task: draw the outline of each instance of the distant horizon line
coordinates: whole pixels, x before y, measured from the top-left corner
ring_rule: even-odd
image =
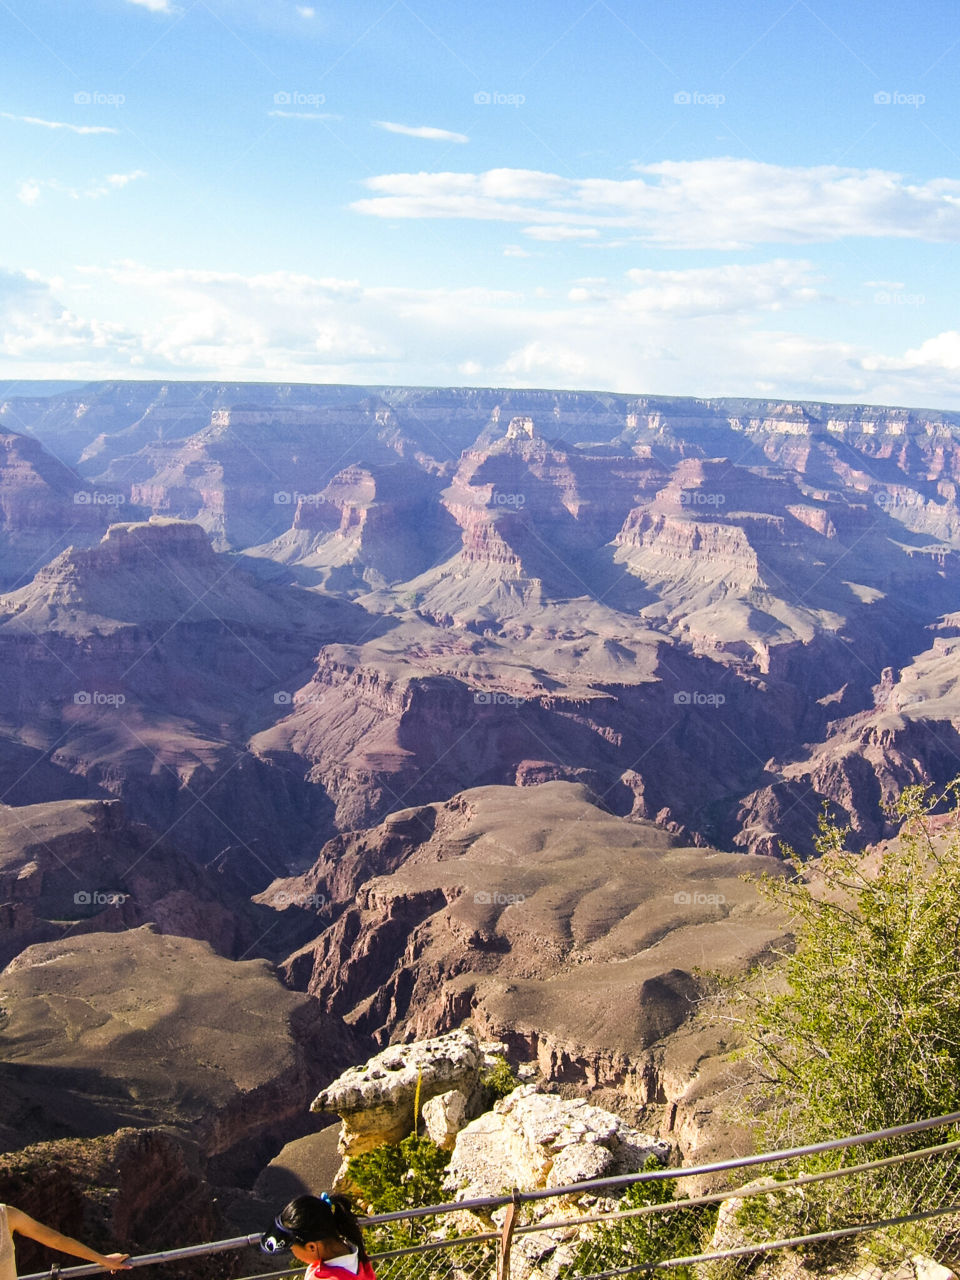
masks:
[[[432,391],[475,391],[506,395],[543,393],[555,395],[611,397],[620,400],[688,401],[705,404],[721,404],[727,402],[749,402],[767,404],[897,410],[918,413],[937,413],[960,420],[960,409],[949,409],[926,405],[893,404],[859,400],[816,399],[807,397],[740,395],[699,395],[687,393],[623,392],[586,387],[574,389],[545,386],[510,387],[490,384],[377,382],[373,383],[296,381],[290,380],[157,377],[132,378],[120,377],[84,379],[7,378],[0,385],[0,397],[16,398],[15,387],[52,388],[49,392],[36,390],[22,394],[41,396],[110,385],[148,386],[155,385],[266,387],[341,388],[370,391],[387,390]]]

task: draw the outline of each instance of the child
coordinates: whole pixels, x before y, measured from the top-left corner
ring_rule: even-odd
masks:
[[[107,1255],[101,1254],[77,1241],[37,1221],[13,1206],[0,1204],[0,1280],[16,1280],[16,1273],[12,1233],[23,1235],[46,1246],[98,1264],[111,1271],[129,1269],[128,1254],[115,1253]]]
[[[299,1197],[288,1203],[275,1220],[273,1229],[263,1234],[261,1245],[264,1252],[272,1253],[289,1249],[297,1260],[308,1266],[304,1280],[372,1280],[376,1277],[365,1248],[361,1230],[346,1196],[323,1193],[319,1197],[307,1195]]]

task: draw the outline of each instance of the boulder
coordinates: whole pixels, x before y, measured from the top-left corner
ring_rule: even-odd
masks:
[[[892,1273],[891,1280],[957,1280],[954,1272],[935,1260],[920,1254],[915,1254],[904,1261],[896,1272]]]
[[[555,1096],[538,1093],[533,1085],[522,1085],[495,1105],[494,1109],[468,1124],[457,1136],[445,1185],[461,1199],[501,1194],[504,1187],[519,1187],[524,1190],[561,1186],[594,1178],[638,1171],[651,1156],[664,1161],[670,1149],[667,1142],[638,1132],[612,1113],[591,1105],[582,1099],[565,1100]]]
[[[457,1088],[436,1096],[428,1101],[422,1108],[422,1115],[428,1137],[438,1146],[446,1150],[453,1150],[458,1133],[465,1127],[469,1119],[469,1099]]]
[[[479,1077],[482,1055],[476,1036],[471,1030],[463,1029],[448,1034],[403,1045],[391,1045],[362,1066],[346,1071],[318,1095],[310,1109],[315,1112],[335,1112],[342,1120],[339,1149],[344,1160],[384,1144],[399,1142],[413,1131],[415,1102],[419,1079],[421,1108],[434,1097],[457,1090],[471,1103],[479,1092]]]

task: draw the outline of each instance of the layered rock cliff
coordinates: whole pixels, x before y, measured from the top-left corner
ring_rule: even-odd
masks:
[[[93,487],[85,484],[77,474],[44,450],[37,440],[9,431],[0,431],[0,589],[8,589],[23,584],[54,555],[69,543],[84,544],[98,540],[126,503],[124,489],[113,486]]]
[[[0,1199],[103,1252],[123,1251],[135,1254],[160,1251],[223,1237],[223,1219],[213,1190],[205,1180],[203,1162],[194,1146],[168,1131],[123,1129],[108,1137],[95,1140],[71,1139],[40,1143],[0,1157]],[[242,1255],[234,1254],[181,1265],[184,1274],[206,1280],[233,1271]],[[21,1236],[16,1245],[18,1268],[21,1274],[50,1267],[51,1252]],[[159,1276],[165,1273],[158,1266],[147,1273]]]
[[[956,415],[879,407],[492,390],[146,384],[103,384],[44,399],[7,400],[0,419],[51,444],[106,493],[113,481],[158,515],[197,518],[221,546],[248,545],[275,618],[302,609],[277,597],[298,583],[359,599],[367,611],[359,649],[311,622],[315,679],[279,671],[282,714],[243,726],[226,691],[215,688],[201,739],[175,754],[197,753],[203,781],[217,784],[257,827],[294,823],[296,857],[305,855],[311,826],[319,844],[338,827],[367,823],[407,801],[427,802],[475,783],[567,777],[598,783],[621,811],[659,817],[696,839],[732,845],[764,827],[751,810],[778,811],[766,793],[797,796],[786,763],[834,735],[834,723],[870,709],[884,668],[903,669],[925,647],[924,629],[957,606],[959,455]],[[118,750],[110,738],[101,765],[87,745],[56,760],[42,752],[45,735],[14,730],[0,744],[12,780],[30,770],[31,788],[10,793],[31,800],[81,794],[120,794],[107,762]],[[246,642],[244,615],[206,580],[187,578],[202,604],[171,588],[138,584],[128,568],[124,591],[184,606],[183,620],[199,624],[208,605]],[[96,585],[76,554],[65,585],[39,579],[81,615]],[[917,716],[919,775],[942,781],[937,727]],[[64,616],[35,601],[35,661],[44,669],[47,625],[64,630]],[[165,825],[177,813],[172,793],[154,797],[136,816]],[[281,772],[287,795],[250,807],[252,791],[276,792]],[[237,791],[225,779],[233,764],[248,773]],[[707,775],[706,790],[688,783],[694,768]],[[264,610],[241,592],[260,629]],[[205,696],[187,681],[183,704]],[[179,790],[188,774],[170,760]]]
[[[274,922],[271,913],[248,902],[249,886],[223,866],[213,876],[149,828],[130,821],[117,801],[63,801],[46,804],[0,807],[0,968],[31,944],[94,932],[118,932],[152,922],[160,932],[204,940],[223,956],[234,957],[253,951]]]
[[[284,716],[293,689],[305,682],[317,647],[325,640],[370,632],[372,619],[359,608],[293,588],[279,589],[252,578],[236,559],[215,555],[203,530],[186,522],[156,519],[149,522],[114,524],[95,548],[70,548],[45,567],[27,587],[0,597],[0,716],[5,751],[0,751],[0,795],[19,805],[65,796],[124,799],[131,816],[163,833],[176,826],[179,845],[207,862],[228,850],[242,873],[264,885],[288,864],[330,810],[321,790],[247,752],[248,734]]]

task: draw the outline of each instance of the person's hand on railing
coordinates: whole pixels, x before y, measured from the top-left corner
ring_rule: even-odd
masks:
[[[111,1254],[101,1255],[99,1259],[100,1264],[112,1272],[131,1269],[132,1265],[129,1261],[130,1255],[125,1253],[113,1253]]]

